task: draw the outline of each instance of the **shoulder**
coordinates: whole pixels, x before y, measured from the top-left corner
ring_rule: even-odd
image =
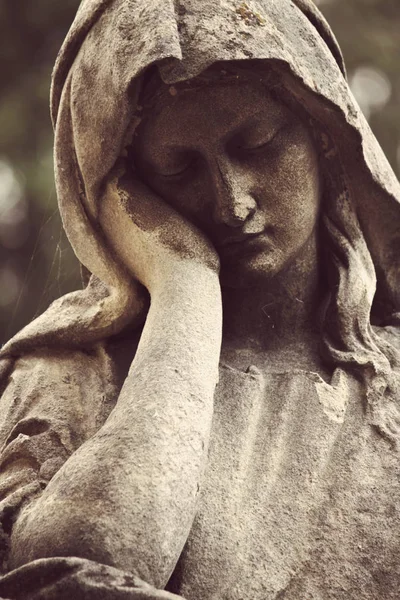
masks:
[[[69,349],[42,348],[30,351],[15,359],[8,369],[8,384],[12,382],[36,384],[46,387],[52,383],[67,380],[65,379],[86,381],[96,376],[104,380],[112,376],[113,369],[111,360],[102,343],[81,350]]]
[[[97,344],[89,348],[80,350],[43,348],[28,352],[14,360],[3,373],[2,387],[3,391],[0,401],[0,447],[4,442],[12,429],[22,422],[38,422],[55,431],[73,431],[76,437],[84,438],[95,430],[105,419],[115,402],[119,391],[117,386],[114,366],[103,344]]]
[[[71,349],[65,349],[43,348],[28,352],[17,358],[3,370],[3,379],[0,383],[3,391],[0,402],[1,410],[0,420],[11,414],[25,412],[30,407],[46,405],[56,407],[70,405],[71,409],[99,402],[101,398],[110,400],[118,394],[114,365],[103,344],[97,344],[89,348],[77,350]]]
[[[33,386],[37,389],[49,389],[62,386],[63,383],[73,383],[82,387],[101,386],[105,393],[111,393],[122,385],[136,352],[140,337],[141,331],[135,331],[129,335],[121,336],[93,344],[79,349],[67,348],[44,347],[24,352],[21,356],[12,358],[0,355],[0,397],[2,392],[6,393],[10,386],[27,388]]]

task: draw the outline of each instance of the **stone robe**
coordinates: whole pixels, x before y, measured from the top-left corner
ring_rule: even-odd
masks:
[[[399,537],[400,466],[397,451],[366,422],[363,402],[364,390],[357,380],[337,368],[329,383],[315,373],[298,370],[263,373],[251,365],[246,373],[221,364],[208,460],[192,530],[167,588],[189,600],[344,600],[397,599],[400,584]],[[2,400],[1,439],[0,513],[3,532],[3,566],[7,566],[7,536],[20,508],[35,500],[66,459],[103,424],[116,401],[127,363],[132,359],[133,340],[97,346],[85,351],[35,352],[18,360]],[[59,600],[70,598],[123,599],[157,598],[155,590],[126,572],[74,557],[40,559],[0,579],[0,598]],[[392,327],[380,332],[400,347],[400,334]]]

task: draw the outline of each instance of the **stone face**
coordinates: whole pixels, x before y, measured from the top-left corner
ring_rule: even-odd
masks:
[[[53,79],[52,114],[55,127],[56,182],[63,223],[79,260],[93,273],[88,288],[60,299],[5,346],[0,353],[0,490],[1,556],[0,597],[16,600],[88,599],[287,600],[356,600],[397,599],[399,586],[399,517],[400,361],[398,256],[400,224],[400,188],[347,86],[341,52],[326,22],[309,0],[233,0],[129,1],[85,0],[59,55]]]

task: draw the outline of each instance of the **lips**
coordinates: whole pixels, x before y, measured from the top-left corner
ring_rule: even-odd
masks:
[[[227,248],[242,244],[245,244],[255,239],[264,237],[265,231],[257,233],[251,234],[245,234],[227,239],[221,244],[221,248]]]
[[[219,247],[219,251],[221,258],[230,258],[239,255],[247,255],[265,250],[267,239],[265,231],[261,232],[263,233],[250,234],[229,238]]]

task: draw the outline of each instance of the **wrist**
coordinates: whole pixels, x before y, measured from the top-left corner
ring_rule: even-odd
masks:
[[[169,340],[168,344],[184,346],[188,348],[192,346],[196,348],[196,352],[211,352],[214,347],[220,349],[222,330],[222,296],[218,273],[195,261],[181,261],[174,269],[166,270],[163,275],[157,282],[151,295],[151,303],[144,333],[158,340],[165,339]]]
[[[184,260],[177,261],[173,264],[166,265],[153,279],[150,292],[152,302],[157,303],[161,297],[165,300],[166,296],[171,298],[171,300],[179,300],[188,295],[192,297],[198,296],[200,301],[202,297],[207,296],[211,300],[213,296],[216,300],[220,299],[221,291],[218,271],[214,266],[210,266],[194,260]]]

